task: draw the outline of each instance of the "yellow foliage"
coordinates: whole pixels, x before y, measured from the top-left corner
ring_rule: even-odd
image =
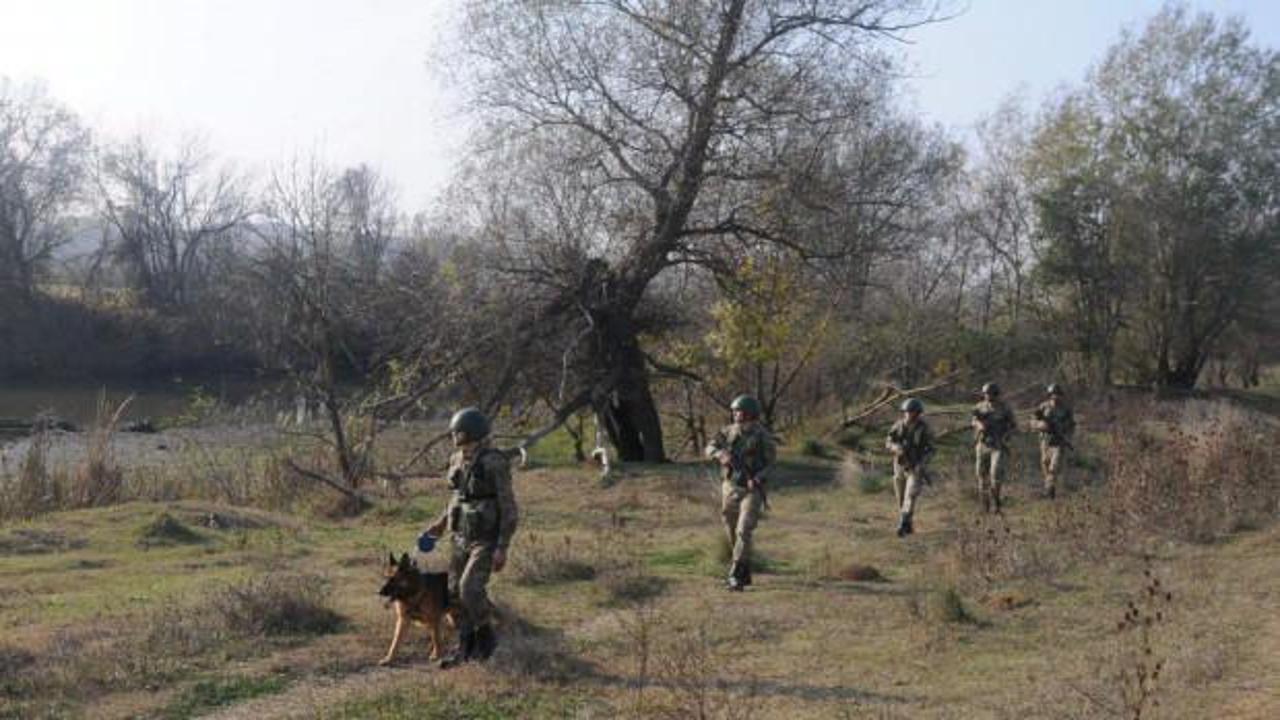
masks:
[[[800,278],[794,267],[776,259],[749,258],[739,267],[738,278],[741,291],[716,303],[711,311],[717,327],[708,334],[707,341],[715,357],[733,370],[752,364],[778,363],[788,356],[805,355],[825,339],[830,314],[816,308],[818,297],[800,282]]]

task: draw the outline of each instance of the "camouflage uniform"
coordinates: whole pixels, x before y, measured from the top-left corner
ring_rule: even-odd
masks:
[[[1046,400],[1038,406],[1035,412],[1036,428],[1040,434],[1040,443],[1041,465],[1045,492],[1051,497],[1056,495],[1056,490],[1066,452],[1070,449],[1075,427],[1073,411],[1066,403],[1060,400],[1056,404],[1051,400]]]
[[[898,420],[891,428],[886,439],[886,448],[893,453],[893,479],[895,495],[900,512],[909,518],[914,511],[915,502],[928,478],[926,464],[934,450],[931,431],[923,418],[917,417],[913,423],[903,419]]]
[[[1017,428],[1014,413],[1000,398],[989,400],[985,399],[977,404],[973,411],[975,430],[975,468],[979,494],[986,510],[993,504],[999,511],[1001,485],[1004,477],[1008,451],[1007,442],[1009,437]]]
[[[452,551],[449,574],[450,592],[458,601],[462,611],[460,627],[481,628],[488,626],[491,615],[491,605],[486,591],[492,570],[494,550],[508,548],[518,523],[518,508],[513,490],[509,459],[501,451],[481,446],[474,457],[468,457],[461,451],[454,452],[446,475],[453,494],[441,518],[452,535]]]
[[[721,451],[727,450],[735,457],[735,467],[725,467],[723,471],[722,494],[722,516],[727,536],[732,549],[732,563],[731,576],[743,584],[750,584],[750,560],[753,533],[758,521],[765,498],[762,490],[749,488],[747,482],[752,477],[762,485],[766,482],[776,460],[776,443],[771,433],[757,421],[747,425],[735,423],[724,428],[712,439],[705,451],[707,457],[713,457]]]

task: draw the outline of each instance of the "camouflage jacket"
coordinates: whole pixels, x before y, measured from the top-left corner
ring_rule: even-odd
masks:
[[[910,468],[922,465],[933,453],[932,434],[925,420],[921,418],[911,424],[901,418],[891,427],[886,440],[886,448],[895,454],[895,460],[904,467]]]
[[[461,451],[455,452],[451,457],[446,477],[452,491],[452,496],[444,512],[448,530],[465,543],[491,544],[503,549],[509,545],[518,525],[519,512],[514,493],[509,459],[499,450],[485,447],[472,459],[467,459]]]
[[[717,433],[706,448],[705,453],[708,457],[713,457],[722,450],[727,450],[735,457],[734,467],[724,467],[724,477],[725,481],[744,488],[748,479],[754,478],[762,482],[766,481],[776,461],[776,443],[771,433],[762,425],[757,422],[748,427],[737,424],[727,426]]]
[[[975,440],[989,448],[1002,449],[1006,446],[1008,438],[1017,428],[1016,420],[1013,411],[1001,400],[997,399],[993,401],[983,400],[975,405],[972,413],[975,426]]]
[[[1072,409],[1063,402],[1056,406],[1048,400],[1039,405],[1035,411],[1035,418],[1042,424],[1037,428],[1043,440],[1050,446],[1061,446],[1070,445],[1075,428],[1075,421]]]

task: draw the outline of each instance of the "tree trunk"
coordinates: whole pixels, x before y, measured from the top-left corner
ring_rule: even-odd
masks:
[[[661,422],[652,393],[644,356],[640,349],[633,322],[628,318],[617,314],[597,318],[597,327],[601,329],[597,345],[601,361],[596,367],[613,369],[617,374],[617,379],[601,411],[607,433],[623,462],[666,462]]]
[[[617,449],[620,459],[625,462],[666,462],[661,423],[651,391],[648,376],[641,365],[637,373],[632,367],[620,379],[604,408],[605,427],[611,441]]]

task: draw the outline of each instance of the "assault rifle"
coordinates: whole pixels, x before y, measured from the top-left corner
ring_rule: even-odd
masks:
[[[1074,451],[1074,447],[1070,440],[1061,433],[1046,416],[1042,408],[1036,407],[1033,413],[1033,417],[1038,421],[1044,424],[1046,428],[1045,433],[1057,439],[1068,449]]]
[[[729,448],[730,462],[730,471],[731,479],[735,484],[745,488],[749,488],[751,476],[749,473],[745,463],[739,454],[733,450]],[[756,485],[761,495],[762,503],[762,508],[769,508],[767,492],[763,481],[758,481]]]

